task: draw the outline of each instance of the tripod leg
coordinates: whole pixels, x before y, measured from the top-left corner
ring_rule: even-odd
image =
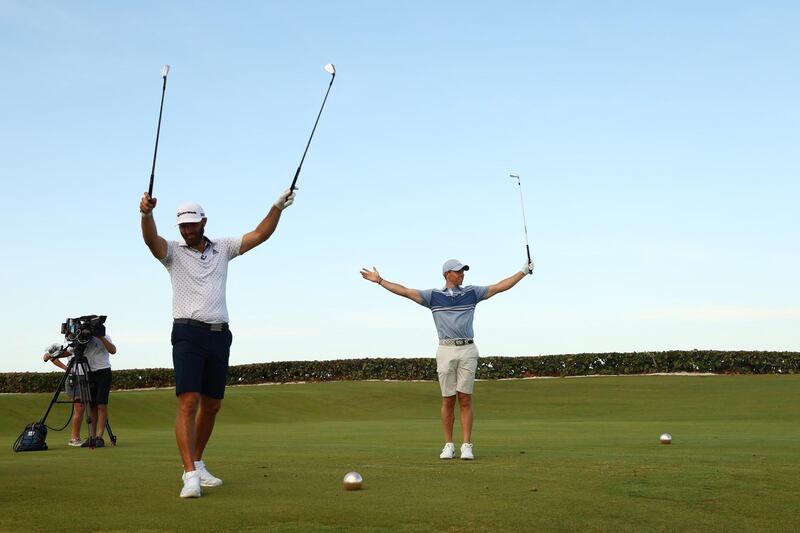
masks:
[[[45,413],[41,419],[40,423],[44,424],[53,406],[57,401],[58,397],[61,392],[68,377],[69,376],[73,366],[73,361],[70,361],[64,374],[60,380],[55,392],[47,408]]]
[[[95,421],[92,415],[91,394],[89,381],[88,367],[82,363],[77,363],[81,366],[84,373],[79,376],[79,390],[81,402],[83,403],[86,417],[89,434],[88,441],[88,447],[94,449],[96,432]]]
[[[112,431],[109,421],[106,418],[106,430],[108,434],[112,444],[112,445],[116,446],[117,438]]]

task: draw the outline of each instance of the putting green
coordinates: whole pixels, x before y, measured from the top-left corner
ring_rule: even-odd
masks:
[[[42,415],[51,395],[0,395],[0,438],[8,445],[0,460],[0,531],[544,531],[784,531],[796,529],[800,473],[800,376],[654,376],[478,382],[475,389],[475,462],[438,460],[442,443],[436,382],[342,382],[229,388],[205,459],[211,471],[226,481],[223,487],[207,489],[199,500],[178,499],[181,468],[172,433],[176,403],[172,390],[114,392],[110,404],[112,427],[119,437],[118,447],[93,450],[66,447],[68,432],[48,432],[49,451],[13,454],[10,446],[24,426]],[[356,470],[365,478],[362,491],[343,491],[342,476]],[[58,406],[47,421],[60,427],[67,417],[66,406]],[[671,445],[659,444],[659,436],[666,431],[674,437]]]

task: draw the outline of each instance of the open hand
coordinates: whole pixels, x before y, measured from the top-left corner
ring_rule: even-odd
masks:
[[[373,266],[372,272],[366,268],[362,268],[360,272],[363,278],[372,282],[377,283],[382,279],[377,269]]]

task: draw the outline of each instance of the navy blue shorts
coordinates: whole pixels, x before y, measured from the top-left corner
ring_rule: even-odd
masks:
[[[176,395],[186,392],[197,392],[215,399],[223,399],[226,384],[232,335],[230,330],[222,331],[213,331],[199,327],[186,324],[173,324],[171,339],[173,350],[173,363],[175,371]]]

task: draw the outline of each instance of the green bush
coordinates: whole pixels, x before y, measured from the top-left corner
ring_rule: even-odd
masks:
[[[692,350],[682,351],[553,355],[530,357],[486,357],[480,359],[476,376],[480,379],[524,378],[528,377],[633,374],[690,372],[695,373],[771,374],[800,374],[800,352],[732,351],[712,351]],[[233,366],[229,368],[228,385],[312,381],[361,380],[437,380],[436,365],[434,357],[405,359],[389,358],[275,362]],[[172,369],[157,368],[153,369],[116,370],[112,373],[114,390],[174,387],[174,374]],[[41,373],[0,373],[0,393],[54,392],[63,374],[59,372]]]

